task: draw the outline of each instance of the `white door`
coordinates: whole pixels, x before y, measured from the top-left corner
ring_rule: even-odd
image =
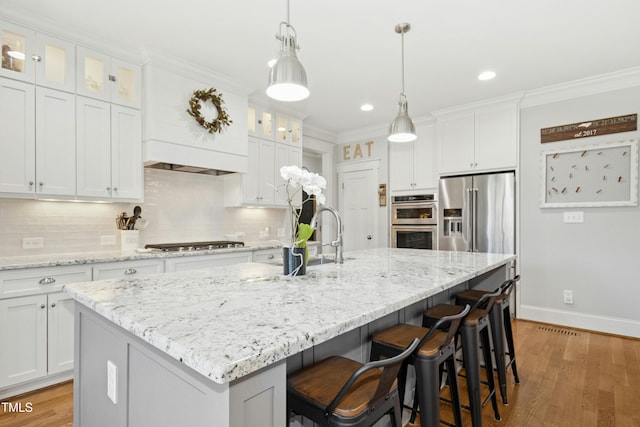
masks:
[[[47,331],[48,341],[48,374],[53,374],[73,369],[74,355],[74,300],[62,292],[57,292],[48,295],[48,326]]]
[[[142,148],[141,111],[116,105],[111,105],[111,175],[112,195],[113,199],[128,200],[142,200],[144,195]]]
[[[377,247],[375,232],[377,228],[377,214],[375,210],[377,199],[377,184],[378,180],[377,169],[370,168],[366,169],[345,171],[339,172],[339,186],[341,205],[341,212],[343,219],[344,234],[343,238],[345,251],[364,249]]]

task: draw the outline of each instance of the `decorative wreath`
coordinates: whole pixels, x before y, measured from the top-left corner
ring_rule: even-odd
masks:
[[[194,91],[193,95],[189,102],[190,107],[187,111],[201,126],[208,130],[209,133],[220,133],[225,126],[229,126],[232,122],[230,119],[225,107],[223,106],[224,102],[222,94],[218,94],[216,89],[213,87],[207,90],[198,90]],[[206,120],[200,111],[202,107],[201,103],[205,103],[208,102],[212,102],[218,112],[218,116],[214,119],[210,121]]]

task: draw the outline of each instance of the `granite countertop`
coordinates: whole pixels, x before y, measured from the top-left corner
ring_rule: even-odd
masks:
[[[220,384],[226,383],[433,295],[514,260],[514,255],[382,248],[348,253],[344,264],[327,264],[309,267],[305,276],[292,278],[282,275],[282,266],[259,263],[248,263],[185,272],[151,275],[134,279],[119,279],[66,285],[65,291],[79,302],[204,376]]]
[[[248,244],[243,247],[193,251],[175,252],[165,252],[157,250],[143,250],[130,252],[117,250],[118,251],[103,251],[61,254],[48,254],[28,256],[0,257],[0,271],[30,268],[76,265],[110,262],[149,259],[159,259],[208,255],[236,252],[240,252],[253,251],[263,249],[272,249],[281,247],[282,243],[275,241],[268,241]]]

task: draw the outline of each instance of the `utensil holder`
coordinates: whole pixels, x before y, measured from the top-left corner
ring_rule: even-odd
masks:
[[[139,246],[139,230],[121,230],[121,250],[124,252],[134,252]]]

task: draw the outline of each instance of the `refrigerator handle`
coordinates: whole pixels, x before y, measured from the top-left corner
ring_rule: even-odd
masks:
[[[477,207],[477,202],[478,188],[472,188],[471,191],[472,205],[471,203],[472,211],[472,252],[478,252],[477,235],[477,214],[478,216]]]

